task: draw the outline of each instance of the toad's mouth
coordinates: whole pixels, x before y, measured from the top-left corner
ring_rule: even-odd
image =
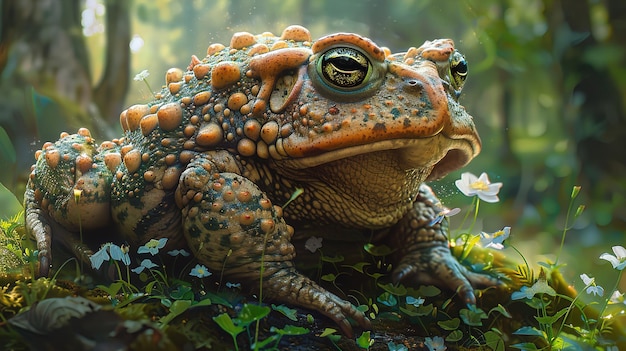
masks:
[[[466,139],[454,139],[441,134],[430,137],[426,138],[396,139],[384,140],[362,145],[350,146],[334,150],[330,150],[314,156],[283,159],[278,162],[285,167],[296,169],[310,168],[360,155],[385,151],[395,150],[394,155],[397,159],[397,164],[407,170],[419,169],[424,170],[432,169],[426,180],[435,180],[443,177],[450,172],[460,168],[470,162],[472,158],[480,152],[480,142]]]

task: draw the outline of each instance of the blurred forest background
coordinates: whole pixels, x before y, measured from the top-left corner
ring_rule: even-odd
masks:
[[[469,63],[469,76],[460,101],[474,117],[484,143],[482,154],[463,171],[487,172],[491,180],[505,183],[498,203],[481,205],[479,228],[489,232],[512,226],[512,242],[530,259],[537,255],[553,259],[560,242],[572,185],[583,186],[573,208],[583,203],[587,207],[568,235],[562,261],[577,268],[565,271],[567,281],[575,282],[581,272],[609,271],[609,266],[594,259],[614,245],[626,245],[626,59],[626,0],[370,0],[364,1],[252,0],[175,1],[149,0],[1,0],[0,39],[0,181],[10,192],[2,191],[0,218],[10,218],[20,210],[24,187],[36,151],[46,141],[58,139],[60,131],[73,132],[86,125],[98,141],[121,135],[118,112],[131,104],[149,101],[152,95],[144,82],[132,80],[139,71],[149,70],[148,84],[156,91],[164,84],[164,72],[171,67],[186,68],[192,54],[204,57],[208,45],[217,41],[227,45],[235,31],[280,33],[288,24],[304,24],[315,38],[337,31],[357,32],[396,52],[420,45],[426,40],[443,37],[452,38]],[[446,205],[467,210],[471,200],[463,197],[453,185],[460,171],[433,185]]]

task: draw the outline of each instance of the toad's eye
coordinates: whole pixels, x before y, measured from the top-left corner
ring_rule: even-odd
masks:
[[[455,90],[460,92],[461,91],[468,73],[468,69],[467,62],[462,54],[456,51],[450,56],[450,74],[451,82]]]
[[[341,90],[350,90],[360,88],[367,80],[371,74],[372,70],[372,65],[369,58],[363,53],[355,48],[347,47],[336,47],[330,49],[321,55],[319,59],[316,67],[319,74],[327,84]]]

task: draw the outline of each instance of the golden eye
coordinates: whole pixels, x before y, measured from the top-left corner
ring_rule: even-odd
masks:
[[[324,81],[328,84],[336,88],[349,90],[360,87],[368,78],[372,70],[372,65],[368,57],[359,50],[349,47],[336,47],[330,49],[320,56],[317,66],[318,74],[323,77]]]
[[[467,63],[464,56],[460,53],[458,51],[454,51],[449,60],[450,64],[450,75],[451,83],[456,92],[460,92],[461,91],[468,73],[468,68]]]

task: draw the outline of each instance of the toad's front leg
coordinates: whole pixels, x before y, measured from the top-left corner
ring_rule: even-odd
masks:
[[[25,195],[25,226],[28,233],[37,240],[39,267],[36,273],[41,276],[48,276],[52,262],[52,251],[53,239],[67,248],[78,258],[85,263],[89,263],[89,256],[93,253],[85,243],[93,240],[93,229],[102,228],[110,223],[110,186],[113,174],[107,165],[117,164],[121,162],[117,144],[107,142],[97,146],[87,129],[81,128],[77,134],[62,133],[60,139],[54,143],[47,143],[37,154],[37,161],[31,172]]]
[[[250,180],[240,175],[233,159],[225,153],[205,154],[193,160],[182,174],[176,196],[177,203],[182,209],[184,234],[197,259],[214,271],[223,271],[225,276],[258,292],[262,280],[262,296],[275,300],[316,310],[334,320],[346,335],[352,335],[352,328],[347,318],[351,318],[362,327],[370,327],[370,321],[350,303],[329,292],[297,271],[292,262],[296,252],[290,241],[294,229],[287,225],[281,216],[282,208],[273,205],[263,192]]]
[[[391,245],[399,250],[395,251],[399,259],[399,263],[393,273],[394,281],[412,285],[431,284],[457,292],[460,298],[467,304],[475,304],[476,300],[473,287],[488,287],[502,284],[499,280],[484,274],[472,272],[457,261],[450,251],[447,237],[448,223],[446,219],[437,223],[431,223],[443,209],[435,195],[429,187],[422,185],[412,210],[407,213],[391,230]]]

